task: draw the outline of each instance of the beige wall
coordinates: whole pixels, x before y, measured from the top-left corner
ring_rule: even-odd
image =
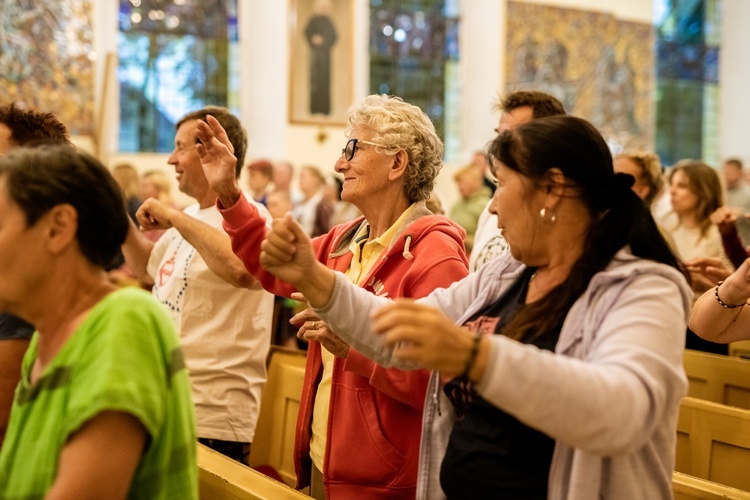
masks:
[[[289,1],[239,0],[241,31],[241,117],[249,133],[248,161],[258,157],[287,158],[296,165],[311,163],[330,170],[344,142],[343,128],[291,125],[287,123],[288,75],[288,41],[286,29]],[[461,8],[461,123],[460,128],[461,158],[447,165],[439,179],[438,189],[448,208],[455,198],[455,189],[450,176],[454,170],[468,161],[472,151],[490,141],[497,118],[491,107],[503,82],[505,25],[503,21],[505,2],[501,0],[463,0]],[[750,142],[745,139],[745,122],[750,113],[750,98],[745,91],[750,80],[750,66],[745,61],[748,36],[742,21],[750,17],[750,3],[745,0],[724,0],[724,15],[721,68],[721,98],[719,144],[721,156],[733,154],[750,161]],[[623,19],[651,22],[653,0],[525,0],[536,3],[612,13]],[[368,62],[367,48],[368,0],[352,0],[354,4],[355,58],[353,64],[355,97],[360,98],[368,92]],[[116,50],[116,24],[117,2],[113,0],[94,1],[96,59],[98,82],[102,81],[104,53]],[[131,159],[140,169],[165,168],[172,175],[163,155],[121,155],[116,150],[116,126],[103,139],[105,150],[113,161],[123,158]],[[109,103],[106,123],[117,124],[117,100]],[[326,137],[322,142],[317,138],[322,131]],[[101,84],[97,90],[97,98],[101,99]]]

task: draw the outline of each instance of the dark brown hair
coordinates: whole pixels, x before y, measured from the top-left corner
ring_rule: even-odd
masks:
[[[76,239],[83,255],[93,264],[106,268],[118,257],[121,245],[124,241],[128,230],[128,216],[123,208],[124,202],[120,189],[109,171],[96,158],[67,146],[43,146],[31,148],[17,148],[0,159],[0,178],[4,178],[8,196],[24,213],[28,227],[37,223],[40,218],[56,206],[66,204],[72,205],[78,214]]]
[[[561,101],[552,95],[538,91],[517,91],[501,97],[496,105],[496,109],[505,112],[511,111],[520,107],[529,106],[533,109],[533,118],[536,119],[548,116],[563,115],[567,114]]]
[[[604,139],[595,127],[584,119],[568,116],[552,116],[532,121],[515,129],[503,132],[489,145],[489,155],[539,186],[547,178],[549,170],[554,167],[559,169],[576,191],[592,215],[592,224],[587,235],[582,255],[574,265],[567,279],[548,293],[545,297],[524,307],[504,330],[508,336],[518,339],[561,328],[564,320],[573,304],[587,288],[592,277],[606,268],[619,250],[628,244],[634,255],[675,267],[686,275],[681,264],[669,248],[646,206],[630,188],[633,182],[632,175],[614,173],[612,156]]]
[[[51,113],[44,113],[34,110],[24,108],[15,103],[0,106],[0,123],[4,124],[10,129],[12,142],[18,146],[33,145],[46,143],[50,144],[71,145],[66,127]]]

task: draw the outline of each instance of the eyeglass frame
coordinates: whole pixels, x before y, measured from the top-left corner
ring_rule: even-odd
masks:
[[[345,148],[341,149],[341,153],[347,161],[351,161],[355,154],[357,147],[357,143],[361,143],[371,145],[378,147],[386,147],[369,141],[356,138],[352,138],[347,141]],[[346,154],[349,148],[349,144],[352,144],[351,155]]]

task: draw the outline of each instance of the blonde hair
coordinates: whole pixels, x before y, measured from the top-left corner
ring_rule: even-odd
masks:
[[[302,171],[305,171],[312,175],[318,182],[320,186],[326,185],[326,179],[322,172],[316,166],[310,165],[306,165],[301,168]]]
[[[171,195],[171,184],[167,176],[161,170],[150,170],[143,173],[142,180],[147,180],[153,183],[159,189],[159,201],[168,204],[170,204],[172,200]]]
[[[462,179],[466,179],[471,180],[481,185],[483,174],[479,169],[473,165],[469,165],[460,169],[454,174],[453,179],[454,181],[458,181]]]
[[[120,188],[126,200],[133,197],[138,197],[139,192],[138,173],[135,167],[129,163],[121,163],[114,166],[112,174]]]
[[[345,134],[349,136],[353,128],[362,127],[372,131],[377,135],[371,141],[378,144],[377,149],[381,153],[395,155],[401,150],[406,150],[408,157],[408,162],[403,193],[411,203],[428,199],[434,187],[435,180],[442,166],[443,144],[428,116],[419,107],[405,102],[399,97],[375,94],[369,96],[351,105],[347,113],[348,126]]]
[[[689,181],[689,189],[696,194],[698,200],[696,210],[696,220],[701,230],[701,236],[705,237],[711,225],[710,216],[714,211],[723,205],[723,197],[721,183],[718,175],[714,169],[702,161],[687,159],[678,161],[669,172],[668,179],[670,183],[675,174],[679,171],[683,172]]]
[[[636,183],[639,179],[649,187],[649,193],[643,200],[647,207],[651,206],[656,196],[660,191],[664,185],[662,164],[657,154],[646,152],[640,153],[624,153],[616,155],[613,159],[625,159],[629,160],[640,168],[641,172],[640,176],[636,180]]]

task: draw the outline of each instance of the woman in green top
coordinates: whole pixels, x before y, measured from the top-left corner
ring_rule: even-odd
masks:
[[[198,498],[194,418],[189,385],[175,330],[159,304],[148,294],[138,289],[117,289],[108,279],[104,269],[114,259],[128,229],[123,199],[113,178],[96,159],[67,147],[44,147],[18,150],[0,159],[0,310],[11,312],[37,327],[26,355],[0,457],[0,498]]]

